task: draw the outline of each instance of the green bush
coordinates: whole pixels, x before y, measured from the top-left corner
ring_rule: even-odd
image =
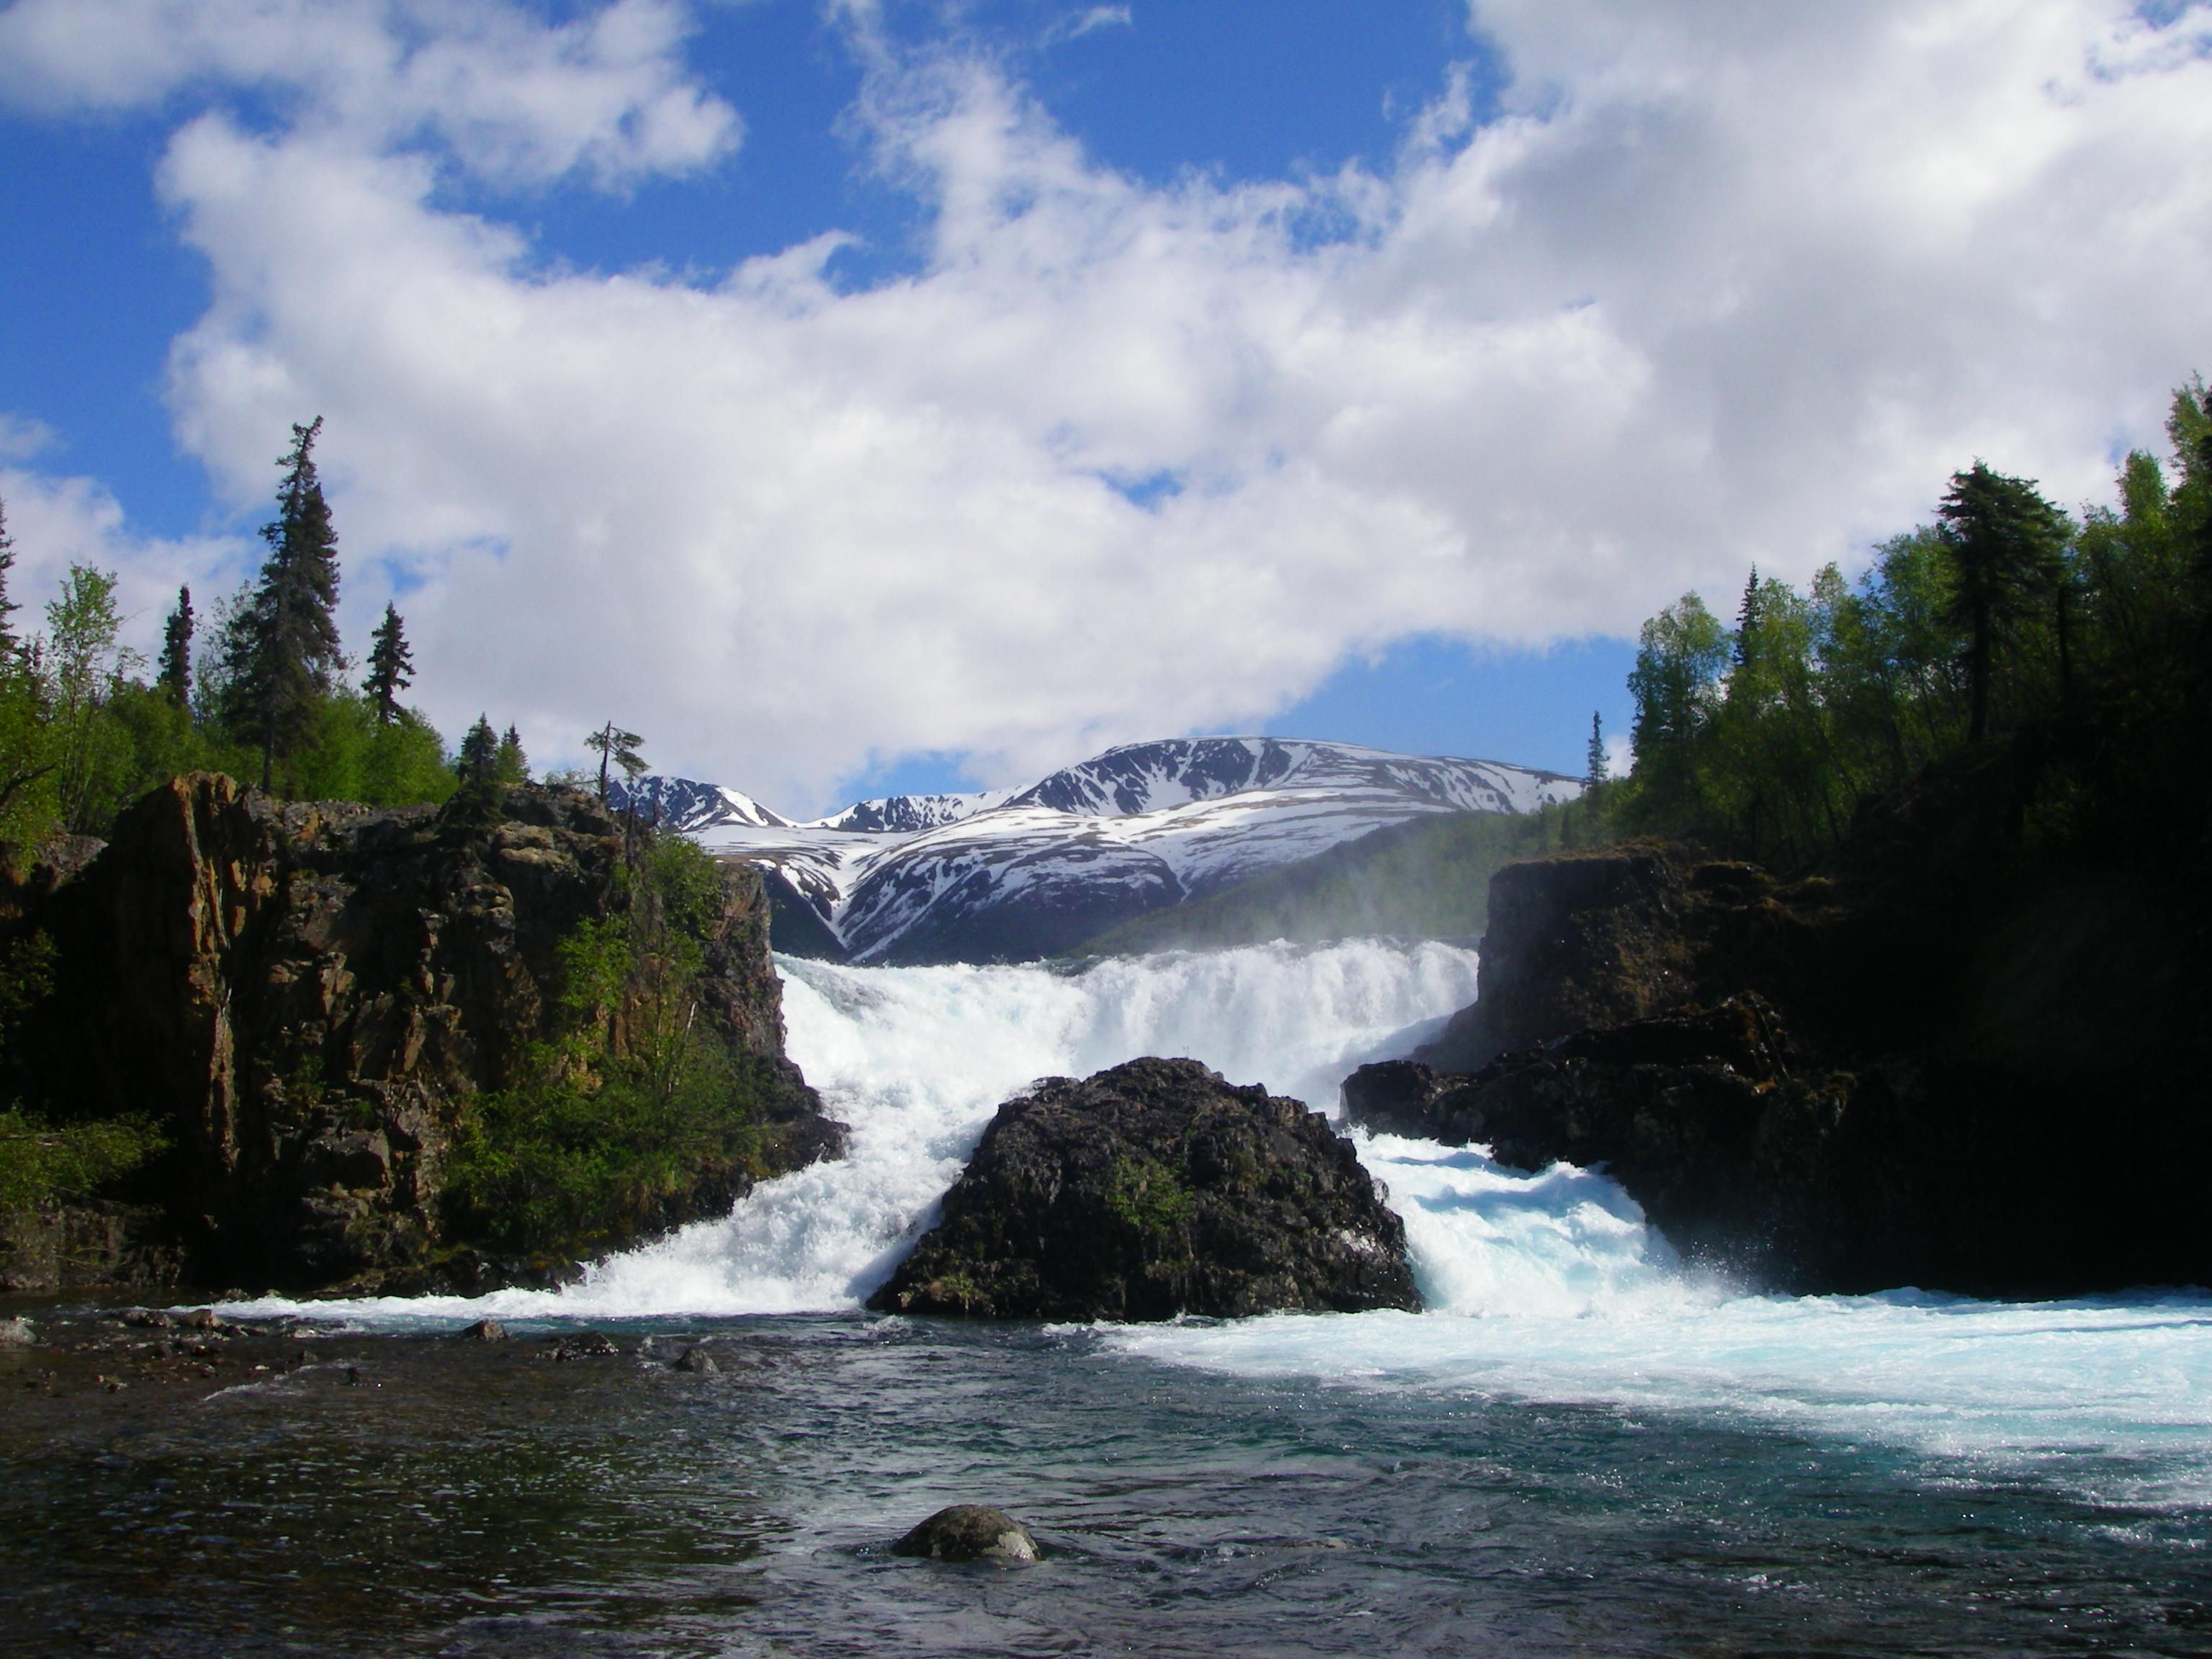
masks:
[[[167,1140],[150,1120],[138,1116],[56,1125],[17,1108],[0,1109],[0,1212],[40,1207],[87,1195],[138,1167],[166,1148]]]
[[[759,1062],[732,1049],[700,1015],[708,948],[722,921],[721,876],[709,856],[672,836],[649,839],[623,887],[623,908],[582,924],[559,946],[560,986],[556,1034],[528,1054],[512,1087],[479,1098],[458,1128],[444,1200],[455,1233],[526,1250],[573,1250],[591,1243],[619,1241],[653,1224],[673,1200],[716,1181],[738,1185],[762,1172]]]

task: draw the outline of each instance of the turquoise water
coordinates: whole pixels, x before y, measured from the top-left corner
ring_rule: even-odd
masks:
[[[2129,1455],[2073,1447],[2058,1469],[1924,1449],[1735,1410],[1533,1401],[1428,1379],[1331,1381],[1158,1359],[1113,1331],[984,1328],[829,1314],[605,1325],[628,1353],[550,1364],[535,1330],[495,1346],[431,1335],[339,1331],[310,1341],[312,1367],[185,1404],[82,1413],[27,1443],[21,1417],[5,1426],[9,1478],[0,1502],[0,1650],[30,1654],[1627,1654],[2191,1653],[2212,1651],[2212,1524],[2200,1504],[2084,1496],[2138,1478]],[[887,1544],[945,1503],[994,1501],[1032,1524],[1049,1554],[1037,1568],[948,1567],[889,1556]],[[701,1344],[719,1361],[712,1376],[672,1370],[665,1361]],[[1187,1342],[1233,1340],[1231,1327],[1193,1327]]]

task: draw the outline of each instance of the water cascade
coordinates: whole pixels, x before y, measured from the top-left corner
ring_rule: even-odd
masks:
[[[1902,1291],[1876,1297],[1801,1298],[1751,1294],[1678,1261],[1631,1199],[1601,1173],[1561,1166],[1531,1176],[1496,1166],[1478,1149],[1357,1133],[1361,1156],[1404,1219],[1428,1314],[1281,1317],[1108,1330],[1098,1340],[1129,1360],[1366,1389],[1437,1391],[1708,1413],[2040,1472],[2108,1501],[2190,1504],[2212,1501],[2212,1310],[2200,1291],[2155,1292],[2063,1304],[1998,1304]],[[1321,947],[1270,946],[1096,962],[1088,965],[856,969],[784,961],[789,1050],[852,1132],[850,1157],[763,1184],[730,1214],[599,1265],[568,1290],[348,1304],[349,1316],[388,1329],[481,1316],[563,1322],[854,1310],[901,1259],[1006,1096],[1042,1075],[1083,1075],[1142,1054],[1195,1056],[1224,1073],[1334,1110],[1340,1079],[1362,1061],[1406,1052],[1474,994],[1474,953],[1449,945],[1355,941]]]

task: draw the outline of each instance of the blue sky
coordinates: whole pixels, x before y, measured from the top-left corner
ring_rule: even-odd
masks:
[[[2165,390],[2210,356],[2192,284],[2206,252],[2207,10],[1897,0],[1844,10],[1349,0],[1132,0],[1128,5],[672,0],[14,0],[0,18],[0,480],[33,605],[72,559],[117,568],[147,641],[179,580],[206,601],[245,574],[288,422],[319,413],[346,562],[349,641],[397,596],[416,641],[423,705],[452,729],[486,708],[550,761],[608,714],[649,733],[653,759],[804,811],[866,789],[1018,781],[1115,740],[1256,729],[1579,769],[1593,709],[1620,735],[1637,621],[1688,586],[1732,592],[1747,563],[1798,578],[1925,515],[1949,470],[1979,454],[2078,501],[2100,493],[2114,444],[2153,441]]]

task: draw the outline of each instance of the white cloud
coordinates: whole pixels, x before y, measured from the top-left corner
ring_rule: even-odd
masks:
[[[0,459],[26,459],[48,448],[53,441],[53,434],[49,428],[39,421],[0,411]]]
[[[1133,27],[1132,8],[1127,4],[1095,4],[1066,13],[1047,29],[1043,40],[1048,45],[1077,40],[1103,28]]]
[[[580,169],[605,182],[707,165],[734,146],[742,128],[733,110],[684,76],[678,56],[687,27],[679,0],[618,0],[565,25],[550,26],[510,0],[19,0],[0,15],[0,94],[39,109],[108,110],[158,106],[191,91],[251,88],[289,102],[298,132],[319,141],[377,146],[433,134],[475,173],[508,182],[546,180]]]
[[[1415,630],[1524,644],[1634,626],[1688,585],[1732,590],[1746,565],[1797,575],[1926,514],[1948,472],[1978,453],[2072,500],[2101,492],[2112,437],[2154,438],[2166,387],[2208,356],[2200,282],[2212,244],[2212,78],[2203,9],[2157,28],[2116,1],[1893,0],[1850,8],[1508,4],[1475,11],[1516,76],[1502,118],[1470,130],[1462,94],[1426,112],[1389,168],[1317,181],[1151,187],[1100,167],[994,67],[946,53],[902,61],[872,33],[861,122],[883,168],[924,199],[933,236],[921,270],[856,293],[823,278],[828,241],[746,265],[711,288],[655,275],[545,274],[517,231],[437,206],[433,159],[316,98],[289,128],[256,135],[216,111],[179,128],[162,188],[214,274],[215,305],[174,352],[171,392],[182,437],[245,501],[264,495],[287,422],[318,411],[348,560],[351,638],[400,578],[428,698],[443,720],[519,717],[533,752],[555,753],[610,715],[651,735],[653,758],[802,808],[872,754],[965,750],[988,777],[1018,777],[1112,739],[1255,722],[1310,688],[1346,654]],[[544,173],[621,126],[561,127],[505,69],[551,50],[533,40],[453,83]],[[715,107],[674,65],[675,14],[630,5],[663,44],[621,58],[687,107]],[[698,137],[631,150],[631,167],[696,164]],[[1166,475],[1182,488],[1140,507],[1114,487]],[[151,71],[95,64],[86,86],[143,86]]]
[[[17,558],[8,579],[8,599],[21,607],[10,623],[20,636],[35,633],[43,626],[45,605],[57,595],[69,567],[82,563],[115,574],[125,644],[150,655],[181,586],[191,586],[198,614],[205,617],[214,601],[234,590],[251,552],[243,540],[233,538],[148,538],[131,530],[121,506],[97,481],[0,466],[0,502],[5,502],[6,528]]]

